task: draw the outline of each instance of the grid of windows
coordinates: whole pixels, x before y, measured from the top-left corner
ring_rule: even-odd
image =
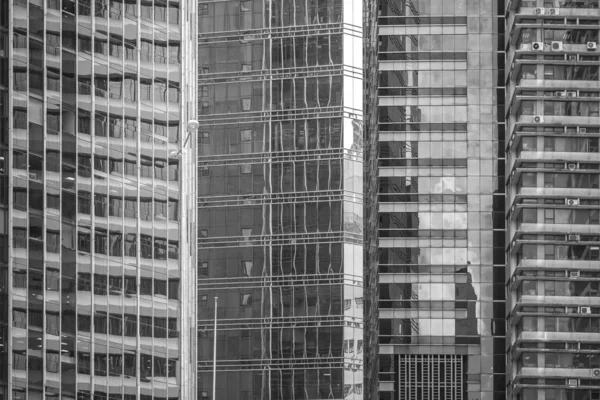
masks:
[[[598,155],[599,126],[598,121],[598,62],[599,20],[597,12],[598,1],[514,1],[509,2],[508,17],[517,26],[528,25],[511,31],[510,49],[511,59],[506,60],[507,65],[520,65],[510,70],[507,91],[512,97],[506,101],[511,106],[507,113],[507,185],[509,205],[506,214],[509,243],[506,253],[510,268],[507,277],[510,337],[512,341],[508,355],[511,377],[508,394],[511,399],[594,398],[599,396],[598,391],[583,388],[597,386],[600,375],[600,365],[594,351],[598,345],[600,303],[597,295],[600,270],[599,212],[600,194]],[[528,85],[533,79],[540,83],[534,87]]]
[[[363,1],[326,0],[315,2],[293,0],[269,2],[251,1],[199,2],[199,113],[202,127],[198,142],[198,234],[199,297],[198,399],[211,398],[212,320],[215,311],[213,298],[218,295],[218,309],[216,397],[237,400],[254,398],[285,399],[343,398],[360,397],[363,390],[363,366],[355,345],[352,353],[344,351],[344,343],[363,342],[363,310],[354,299],[363,298],[363,181],[362,74],[343,72],[362,70]],[[222,35],[239,35],[240,40],[222,41]],[[255,37],[246,35],[247,31],[265,33]]]
[[[188,380],[179,334],[189,328],[182,326],[184,263],[180,250],[187,239],[179,210],[182,200],[183,174],[188,173],[184,157],[171,157],[181,149],[180,131],[186,112],[181,100],[187,97],[188,57],[182,55],[182,35],[191,28],[183,12],[196,7],[193,1],[135,0],[48,0],[31,2],[16,0],[0,2],[0,239],[0,315],[7,315],[12,338],[9,342],[4,324],[0,321],[0,397],[7,397],[2,385],[11,380],[14,399],[182,399],[182,382]],[[7,265],[5,238],[12,243],[9,270]],[[14,90],[8,100],[4,92],[10,78]],[[10,193],[4,179],[10,167],[12,185]],[[10,303],[3,297],[9,291],[13,310],[1,310]],[[13,206],[9,211],[3,206],[11,195]],[[8,38],[14,38],[7,63]],[[13,76],[5,76],[10,65]],[[9,125],[13,137],[7,139]]]
[[[472,398],[504,398],[505,371],[504,325],[504,181],[503,177],[504,97],[503,85],[504,5],[502,1],[428,0],[392,0],[379,2],[379,71],[378,76],[379,160],[379,236],[378,289],[380,362],[379,375],[380,400],[403,398],[459,399]],[[457,359],[444,365],[448,372],[440,372],[433,366],[446,356]],[[471,371],[468,379],[465,373],[466,364]],[[482,382],[472,386],[467,381]]]

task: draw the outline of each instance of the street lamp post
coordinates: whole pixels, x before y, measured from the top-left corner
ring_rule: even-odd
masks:
[[[216,358],[217,346],[217,313],[218,297],[214,297],[214,322],[213,345],[213,375],[212,396],[212,400],[216,400],[216,362],[217,356]]]

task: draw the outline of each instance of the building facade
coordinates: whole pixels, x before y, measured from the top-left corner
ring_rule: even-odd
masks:
[[[600,108],[599,40],[600,10],[598,1],[513,1],[507,2],[507,68],[509,72],[507,82],[507,168],[507,287],[509,291],[507,306],[507,320],[510,330],[507,342],[509,375],[507,399],[600,399],[600,303],[599,297],[600,271],[600,158],[599,154]]]
[[[0,371],[0,399],[60,399],[139,400],[192,398],[194,378],[189,368],[195,357],[185,350],[193,341],[191,326],[195,303],[185,299],[196,294],[193,290],[193,237],[188,228],[195,215],[184,182],[196,173],[186,160],[195,149],[185,150],[186,126],[183,122],[195,116],[195,103],[193,56],[195,51],[192,18],[196,10],[185,1],[89,0],[17,0],[0,2],[0,212]]]
[[[381,0],[379,22],[379,274],[379,400],[461,399],[505,399],[504,242],[504,108],[504,57],[504,6],[500,0]]]
[[[199,1],[199,68],[198,205],[198,400],[220,398],[229,400],[363,399],[364,311],[363,278],[363,170],[364,166],[363,109],[363,2],[352,0],[217,1]],[[217,297],[216,386],[212,385],[215,297]]]

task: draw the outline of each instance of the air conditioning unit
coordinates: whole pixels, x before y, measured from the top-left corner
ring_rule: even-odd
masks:
[[[586,134],[587,132],[587,128],[583,127],[579,127],[578,129],[578,133],[582,134]]]
[[[570,387],[577,387],[579,383],[578,379],[568,379],[567,381],[567,385]]]
[[[580,239],[580,235],[576,234],[568,234],[567,237],[567,241],[572,242],[578,242]]]
[[[596,42],[587,42],[587,44],[586,46],[588,51],[596,51],[598,46]]]
[[[595,368],[597,369],[592,369],[592,376],[596,378],[600,378],[600,369]]]
[[[569,273],[569,277],[572,278],[579,278],[580,276],[580,272],[578,271],[570,271]]]
[[[544,43],[542,42],[533,42],[532,45],[532,50],[537,51],[543,51],[544,49]]]
[[[545,13],[545,9],[543,8],[537,7],[539,8],[535,8],[535,14],[538,15],[544,15]]]
[[[577,92],[575,91],[570,91],[566,92],[566,97],[568,97],[572,98],[577,97]]]
[[[577,166],[578,167],[576,163],[567,163],[566,165],[566,169],[570,170],[568,171],[573,171],[577,170]]]
[[[578,206],[579,204],[579,199],[575,198],[569,198],[565,199],[565,204],[569,206]]]
[[[552,41],[551,44],[551,50],[554,51],[563,51],[563,42],[561,41]]]
[[[549,8],[545,10],[545,14],[548,15],[559,15],[559,8]]]
[[[544,121],[544,120],[543,116],[537,115],[533,117],[533,122],[536,123],[543,123]]]
[[[582,314],[591,314],[591,307],[583,307],[583,306],[579,308],[579,313]]]
[[[558,91],[554,93],[555,97],[566,97],[566,92],[562,91]]]

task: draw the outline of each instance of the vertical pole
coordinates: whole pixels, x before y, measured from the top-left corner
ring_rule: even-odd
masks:
[[[217,309],[218,297],[214,297],[214,323],[213,346],[213,375],[212,396],[212,400],[216,400],[216,363],[217,355],[216,357],[217,351]]]

